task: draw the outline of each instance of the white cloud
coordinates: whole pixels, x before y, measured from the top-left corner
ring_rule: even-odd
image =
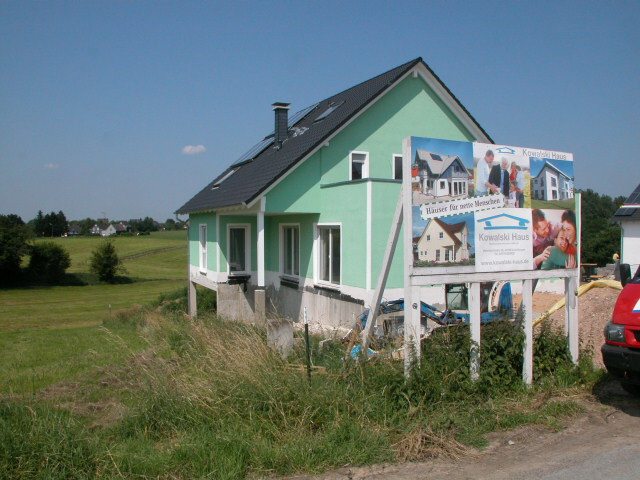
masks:
[[[60,165],[56,163],[46,163],[48,164],[44,164],[44,168],[47,169],[55,169],[59,168]]]
[[[182,153],[186,155],[195,155],[203,153],[207,150],[206,149],[204,145],[187,145],[182,148]]]

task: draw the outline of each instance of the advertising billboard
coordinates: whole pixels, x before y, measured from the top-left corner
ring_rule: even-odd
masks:
[[[577,268],[577,234],[574,193],[573,155],[569,153],[523,147],[455,141],[411,136],[405,143],[405,155],[409,157],[410,169],[403,174],[405,185],[411,192],[413,266],[428,274],[485,272]]]

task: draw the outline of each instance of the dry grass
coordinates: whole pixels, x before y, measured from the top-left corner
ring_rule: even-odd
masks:
[[[445,458],[456,459],[471,454],[473,450],[457,441],[452,435],[439,434],[434,432],[428,427],[420,426],[412,431],[392,446],[397,459],[401,462],[412,461],[418,461],[435,458]]]

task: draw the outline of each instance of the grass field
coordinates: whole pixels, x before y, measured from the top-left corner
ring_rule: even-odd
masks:
[[[93,237],[52,239],[69,251],[72,263],[68,271],[87,285],[44,286],[0,290],[0,365],[0,392],[22,393],[36,390],[63,379],[70,379],[97,365],[106,364],[123,358],[129,348],[137,349],[140,345],[139,338],[131,328],[117,327],[115,332],[124,339],[124,344],[109,343],[101,324],[119,311],[150,302],[161,294],[185,286],[187,255],[186,233],[182,231],[156,232],[149,236],[113,238],[118,254],[123,260],[127,276],[132,282],[111,285],[98,282],[87,270],[91,253],[102,239]]]

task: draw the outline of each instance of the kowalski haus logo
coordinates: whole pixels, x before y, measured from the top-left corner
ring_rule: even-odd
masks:
[[[528,224],[531,222],[528,219],[504,213],[499,214],[475,220],[479,223],[483,224],[485,230],[528,230]]]

